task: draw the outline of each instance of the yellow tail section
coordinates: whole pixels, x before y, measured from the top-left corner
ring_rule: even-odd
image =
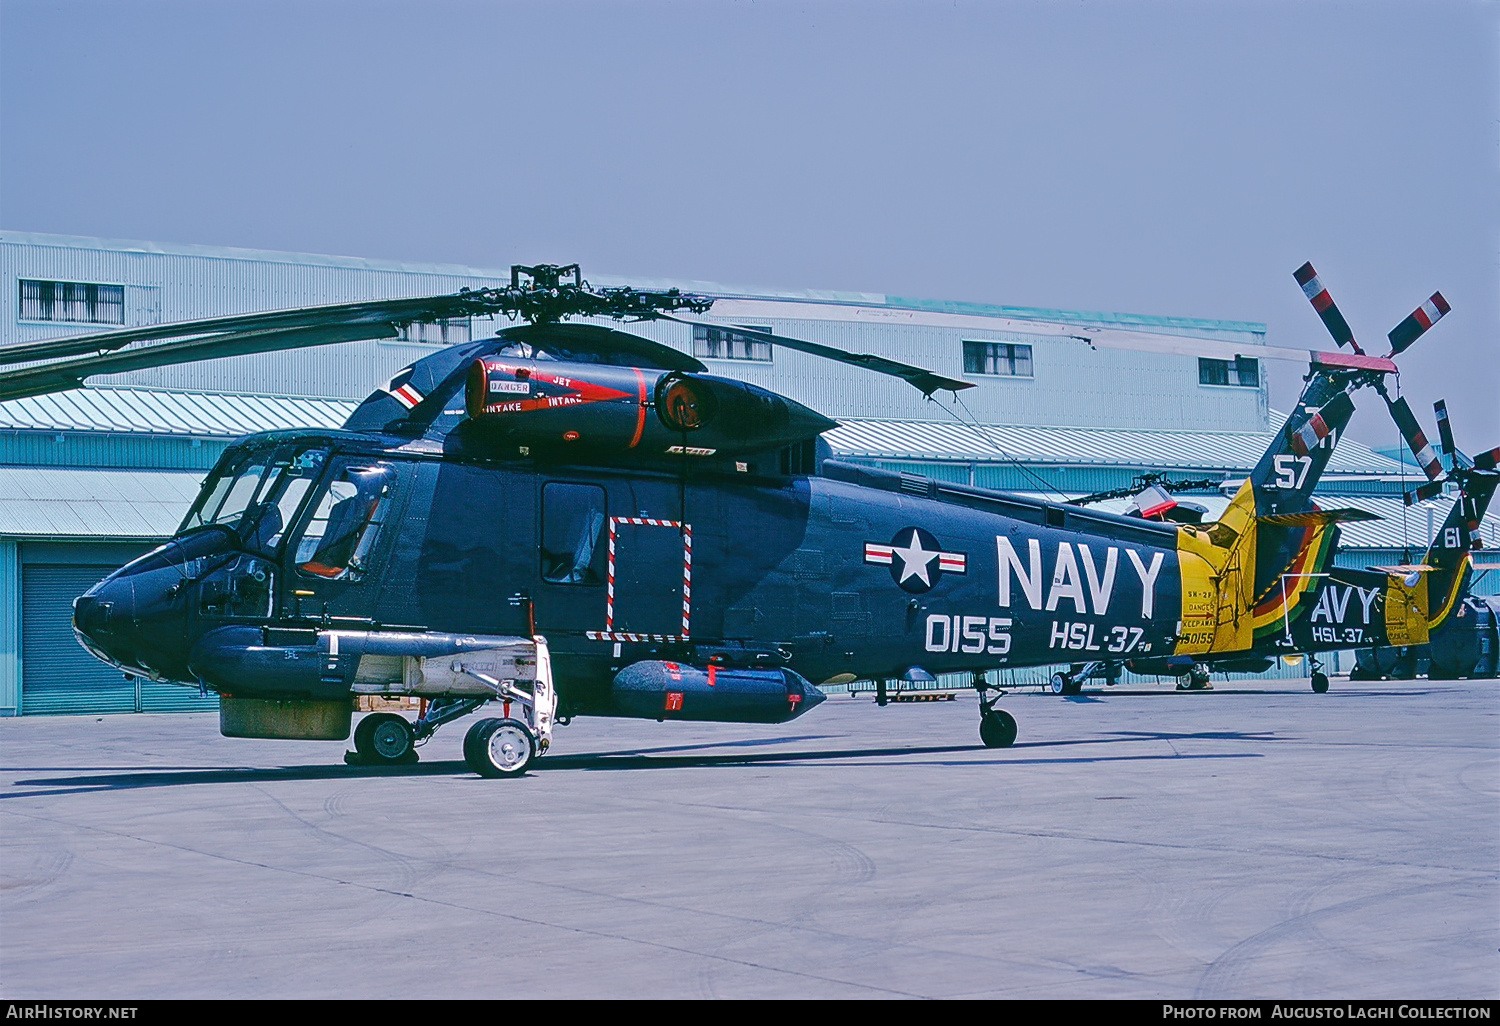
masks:
[[[1185,525],[1178,529],[1178,548],[1182,601],[1182,620],[1174,655],[1231,652],[1248,649],[1252,646],[1256,534],[1255,503],[1252,487],[1247,480],[1216,524],[1200,527]]]
[[[1419,574],[1416,585],[1407,585],[1400,576],[1388,575],[1388,585],[1385,596],[1385,622],[1388,644],[1398,647],[1426,644],[1429,640],[1429,626],[1427,617],[1428,601],[1428,583],[1426,574]]]

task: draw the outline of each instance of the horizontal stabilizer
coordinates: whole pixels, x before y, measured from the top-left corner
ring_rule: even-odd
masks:
[[[1260,525],[1286,527],[1304,527],[1346,522],[1357,522],[1378,520],[1382,519],[1379,515],[1355,508],[1345,508],[1329,510],[1315,510],[1304,512],[1285,514],[1274,514],[1255,518]]]

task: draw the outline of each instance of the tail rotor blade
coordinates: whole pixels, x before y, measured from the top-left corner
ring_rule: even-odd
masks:
[[[1346,392],[1340,392],[1331,400],[1309,418],[1291,437],[1290,443],[1293,450],[1298,456],[1305,456],[1334,431],[1333,425],[1347,422],[1354,409],[1352,400]]]
[[[1464,522],[1471,534],[1478,531],[1480,519],[1477,504],[1472,497],[1465,493],[1462,497]]]
[[[1392,347],[1392,355],[1400,354],[1452,309],[1440,292],[1436,292],[1426,301],[1388,333],[1388,339]]]
[[[1294,278],[1302,289],[1334,339],[1339,346],[1350,345],[1357,354],[1363,352],[1355,341],[1352,330],[1318,277],[1312,265],[1308,261],[1294,272]]]
[[[1392,402],[1388,400],[1389,409],[1399,429],[1429,480],[1435,481],[1443,475],[1443,468],[1441,462],[1422,431],[1405,398],[1401,397]]]
[[[1500,463],[1500,446],[1474,457],[1474,469],[1482,471],[1493,471]]]
[[[1438,400],[1434,405],[1434,411],[1436,415],[1439,431],[1441,451],[1451,458],[1455,452],[1455,445],[1447,410],[1445,400]]]
[[[1444,486],[1443,481],[1433,481],[1419,487],[1412,491],[1405,493],[1403,502],[1407,506],[1412,506],[1418,502],[1427,500],[1441,494]]]

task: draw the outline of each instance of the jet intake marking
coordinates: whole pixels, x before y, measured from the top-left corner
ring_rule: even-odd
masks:
[[[889,566],[893,582],[909,593],[922,593],[931,589],[944,573],[967,575],[967,554],[942,551],[935,537],[923,529],[915,527],[899,529],[888,544],[866,542],[864,548],[864,561],[868,564]]]
[[[1074,543],[1065,541],[1056,543],[1051,582],[1043,603],[1044,580],[1040,539],[1026,538],[1027,557],[1024,562],[1007,536],[997,534],[998,578],[998,605],[1009,608],[1012,603],[1012,578],[1033,610],[1057,611],[1062,603],[1070,603],[1077,614],[1108,615],[1119,563],[1120,546],[1109,545],[1097,558],[1087,543]],[[1150,620],[1154,611],[1156,582],[1166,555],[1160,550],[1151,553],[1149,566],[1137,550],[1126,548],[1125,553],[1141,584],[1141,618]]]

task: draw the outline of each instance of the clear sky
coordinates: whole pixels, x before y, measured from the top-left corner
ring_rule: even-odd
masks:
[[[453,2],[0,0],[0,224],[9,229],[489,266],[580,261],[586,273],[668,277],[770,287],[839,289],[1032,306],[1265,321],[1272,345],[1333,347],[1290,273],[1310,258],[1368,350],[1385,353],[1384,333],[1438,288],[1455,311],[1403,359],[1402,388],[1433,435],[1431,400],[1447,397],[1461,445],[1472,452],[1500,442],[1500,4],[1475,0],[1020,2]],[[1398,437],[1367,392],[1352,434],[1379,446]],[[1296,395],[1298,373],[1273,367],[1272,404],[1284,410]]]

